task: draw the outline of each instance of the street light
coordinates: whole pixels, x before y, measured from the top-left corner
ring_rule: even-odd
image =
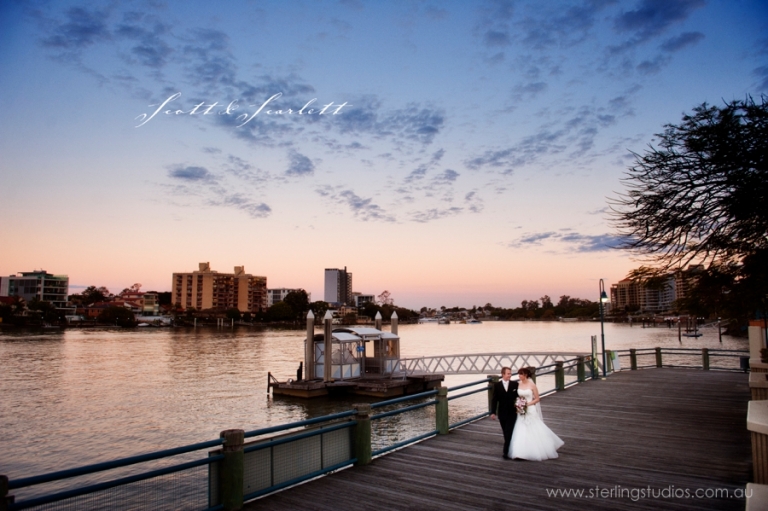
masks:
[[[599,282],[600,315],[601,323],[601,331],[602,353],[603,373],[603,377],[607,377],[606,352],[605,347],[604,324],[604,310],[605,304],[608,300],[608,297],[605,291],[603,279],[600,279]]]

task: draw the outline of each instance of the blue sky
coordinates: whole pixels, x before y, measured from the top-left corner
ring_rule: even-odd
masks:
[[[714,104],[768,92],[768,6],[759,1],[593,1],[387,2],[4,2],[0,18],[0,105],[4,114],[0,151],[0,206],[4,244],[0,273],[7,275],[36,268],[69,275],[72,285],[105,285],[116,291],[140,281],[145,288],[170,289],[171,272],[195,270],[198,262],[209,261],[218,272],[243,264],[250,273],[268,276],[269,287],[303,287],[321,297],[323,268],[347,266],[354,275],[355,290],[375,294],[389,288],[396,303],[410,307],[491,303],[508,306],[544,295],[595,296],[599,277],[615,283],[639,263],[616,249],[605,200],[621,191],[623,172],[663,127],[704,101]]]

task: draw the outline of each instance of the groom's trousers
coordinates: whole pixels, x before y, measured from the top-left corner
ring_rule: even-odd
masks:
[[[517,417],[514,415],[511,417],[505,417],[499,416],[499,421],[503,432],[504,440],[504,447],[503,454],[508,456],[511,440],[511,439]]]

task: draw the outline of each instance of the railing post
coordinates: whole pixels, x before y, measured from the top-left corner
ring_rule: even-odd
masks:
[[[370,463],[372,458],[371,437],[371,407],[369,403],[363,403],[355,405],[356,412],[355,419],[358,423],[353,427],[354,453],[356,459],[355,466],[362,466]]]
[[[709,370],[710,368],[709,352],[708,348],[702,348],[702,361],[703,369],[705,370]]]
[[[662,368],[662,352],[660,347],[656,347],[655,349],[656,367],[658,368]]]
[[[8,496],[9,486],[9,482],[8,477],[4,475],[0,475],[0,511],[6,511],[9,509],[9,505],[14,502],[14,496]]]
[[[244,453],[243,449],[244,439],[244,430],[236,429],[222,431],[219,436],[225,440],[222,451],[224,458],[219,465],[219,496],[224,511],[236,511],[242,509],[243,504],[244,474]]]
[[[564,374],[563,361],[556,361],[555,377],[556,391],[563,391],[565,388],[565,378]]]
[[[577,378],[579,383],[583,383],[586,379],[585,368],[584,366],[585,362],[585,357],[579,356],[577,359]]]
[[[495,414],[496,410],[491,410],[491,405],[493,401],[494,388],[495,384],[499,382],[500,378],[498,375],[490,375],[491,380],[488,385],[487,395],[488,399],[488,409],[491,414]]]
[[[631,350],[630,348],[630,360],[631,370],[637,370],[637,356],[636,349],[632,348]]]
[[[531,379],[534,383],[535,385],[536,381],[536,367],[528,367],[530,370],[532,374]]]
[[[436,427],[438,434],[443,435],[448,434],[449,430],[448,401],[447,397],[448,391],[447,387],[442,386],[438,388],[436,408]]]
[[[606,374],[608,373],[612,373],[614,372],[613,365],[613,359],[612,354],[613,354],[612,350],[606,350],[606,359],[605,357],[606,365]]]

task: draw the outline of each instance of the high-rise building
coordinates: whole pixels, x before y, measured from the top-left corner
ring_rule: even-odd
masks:
[[[52,275],[43,270],[29,272],[22,272],[14,276],[0,277],[0,296],[18,296],[24,299],[27,303],[35,298],[52,303],[56,307],[61,308],[66,307],[68,300],[68,275]]]
[[[199,270],[191,273],[173,273],[172,282],[172,303],[177,304],[183,309],[192,308],[200,310],[214,308],[223,309],[236,308],[241,312],[258,312],[267,310],[267,277],[246,274],[243,266],[234,266],[234,273],[219,273],[210,269],[210,263],[199,263]]]
[[[325,269],[324,301],[331,303],[336,303],[340,304],[353,305],[352,274],[345,269]]]

